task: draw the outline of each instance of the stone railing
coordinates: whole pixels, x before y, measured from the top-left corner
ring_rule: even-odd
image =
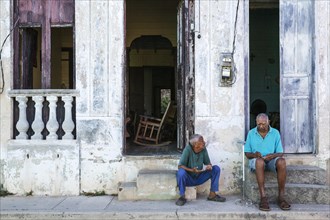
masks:
[[[44,139],[48,140],[65,139],[76,139],[75,131],[76,127],[75,122],[75,98],[78,94],[78,90],[46,90],[42,89],[34,90],[25,90],[12,90],[8,92],[8,95],[13,98],[14,104],[14,139],[31,139],[40,140]]]

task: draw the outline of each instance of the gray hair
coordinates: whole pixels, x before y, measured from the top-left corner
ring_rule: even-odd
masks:
[[[189,142],[189,144],[192,146],[194,146],[196,142],[198,142],[201,137],[202,139],[202,135],[198,134],[194,134],[190,137]]]
[[[263,113],[259,113],[256,118],[256,120],[260,119],[261,118],[266,118],[268,123],[269,119],[269,118],[267,114]]]

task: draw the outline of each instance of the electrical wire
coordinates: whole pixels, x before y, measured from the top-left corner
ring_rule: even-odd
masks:
[[[236,65],[234,59],[234,57],[236,49],[236,43],[237,27],[237,22],[239,6],[240,0],[237,0],[236,13],[235,18],[234,29],[234,33],[232,47],[232,61],[233,65],[232,69],[233,74],[233,78],[231,83],[226,82],[226,86],[228,86],[233,85],[236,81],[237,77],[236,76]]]
[[[3,48],[5,44],[6,41],[11,34],[14,29],[16,26],[19,20],[19,18],[17,18],[16,23],[15,21],[14,25],[7,36],[6,37],[3,42],[0,50],[0,62],[1,78],[2,84],[0,88],[0,94],[2,94],[4,90],[5,85],[4,74],[1,55],[2,55]]]

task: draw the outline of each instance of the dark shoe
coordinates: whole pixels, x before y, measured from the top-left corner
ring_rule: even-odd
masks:
[[[176,202],[176,205],[181,206],[183,206],[186,202],[187,200],[183,197],[185,196],[181,196]]]
[[[278,206],[283,210],[289,210],[291,209],[291,205],[282,197],[280,198],[278,198]]]
[[[219,195],[217,195],[211,198],[209,197],[206,199],[209,201],[224,202],[226,201],[226,198]]]
[[[267,197],[262,197],[260,202],[259,205],[259,209],[263,211],[270,211],[270,209]]]

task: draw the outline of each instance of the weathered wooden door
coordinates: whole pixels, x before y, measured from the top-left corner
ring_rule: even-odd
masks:
[[[285,153],[313,153],[315,148],[314,145],[315,143],[314,138],[315,134],[314,123],[315,119],[314,84],[314,67],[313,46],[314,24],[314,0],[306,0],[302,1],[290,0],[280,0],[280,78],[281,89],[280,96],[281,132],[284,149]]]
[[[178,113],[178,126],[177,124],[178,131],[178,149],[182,150],[185,146],[188,140],[190,135],[194,133],[194,88],[194,82],[193,43],[193,39],[194,37],[191,31],[191,19],[193,18],[194,6],[192,0],[183,0],[179,2],[178,10],[177,31],[177,88]]]

